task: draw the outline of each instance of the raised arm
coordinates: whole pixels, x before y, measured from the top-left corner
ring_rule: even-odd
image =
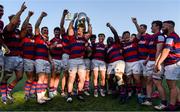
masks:
[[[40,28],[39,27],[41,23],[43,18],[47,16],[47,13],[46,12],[42,12],[37,21],[35,25],[35,35],[40,35]]]
[[[21,6],[20,10],[16,13],[16,15],[11,19],[9,24],[8,24],[6,28],[7,28],[7,31],[12,31],[17,24],[18,24],[20,17],[24,11],[27,7],[26,8],[25,1]]]
[[[74,26],[73,28],[74,21],[77,17],[78,13],[75,13],[73,18],[70,23],[68,29],[68,34],[69,36],[73,36],[74,34]]]
[[[107,23],[106,26],[110,28],[111,32],[114,34],[115,42],[119,44],[120,42],[120,40],[117,32],[113,26],[109,23]]]
[[[139,34],[140,32],[140,27],[138,23],[136,18],[132,17],[132,19],[131,17],[132,21],[134,24]]]
[[[29,10],[28,15],[23,23],[21,28],[21,32],[20,37],[22,38],[26,36],[24,35],[26,35],[29,22],[29,21],[31,17],[34,13],[31,11],[30,12]]]
[[[88,30],[88,32],[86,35],[85,33],[85,39],[87,39],[87,40],[91,37],[92,33],[92,25],[90,23],[90,19],[91,18],[87,17]]]
[[[65,16],[68,14],[68,10],[66,8],[63,12],[63,14],[61,18],[60,25],[60,27],[63,35],[65,32],[64,24],[65,20]]]

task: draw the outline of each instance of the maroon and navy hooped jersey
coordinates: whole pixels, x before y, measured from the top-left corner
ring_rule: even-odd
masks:
[[[166,64],[164,65],[170,65],[178,62],[179,60],[180,62],[180,37],[174,32],[172,33],[168,36],[166,37],[165,42],[164,48],[170,49],[170,51],[167,57],[168,58],[166,58],[164,63]]]
[[[43,39],[44,38],[40,35],[36,37],[34,38],[36,38],[35,41],[35,59],[40,59],[44,60],[49,61],[49,54],[48,49],[49,51],[49,43]]]
[[[69,36],[67,34],[63,34],[65,35],[62,35],[62,39],[63,49],[63,53],[70,54],[70,43]]]
[[[35,52],[35,39],[33,35],[27,35],[23,38],[22,43],[22,47],[23,51],[22,49],[23,53],[23,58],[26,59],[34,60]]]
[[[22,40],[20,36],[20,30],[18,29],[16,29],[12,31],[11,32],[7,31],[7,27],[6,26],[3,33],[4,37],[4,42],[8,48],[9,48],[10,52],[9,54],[5,54],[5,56],[22,56]]]
[[[55,44],[56,46],[54,48],[50,49],[50,52],[53,60],[54,59],[61,60],[62,59],[63,49],[62,41],[60,37],[54,37],[50,42],[51,45]]]
[[[93,53],[92,55],[93,59],[94,59],[102,61],[105,61],[106,50],[106,46],[102,43],[97,43],[92,47]]]
[[[69,36],[70,44],[69,49],[70,47],[70,59],[79,58],[84,58],[85,54],[85,45],[86,41],[84,37],[81,37]]]
[[[136,42],[138,42],[136,38],[132,41],[130,41],[128,42],[123,44],[123,54],[125,62],[134,62],[139,60],[138,56],[139,58],[138,51],[138,43]]]
[[[112,63],[116,61],[123,60],[124,60],[122,53],[122,47],[118,44],[114,43],[114,44],[107,48],[106,55],[107,59],[105,60],[109,63]]]
[[[138,50],[139,60],[146,60],[146,59],[148,56],[148,47],[150,36],[150,35],[146,33],[146,34],[141,36],[138,42]]]
[[[158,33],[151,35],[148,47],[148,52],[149,50],[148,54],[150,62],[151,61],[155,61],[156,54],[157,48],[156,49],[157,44],[162,43],[164,43],[165,39],[163,35],[159,32],[160,33]]]

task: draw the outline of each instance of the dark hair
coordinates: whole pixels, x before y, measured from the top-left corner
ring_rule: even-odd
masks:
[[[122,35],[123,37],[126,33],[130,34],[130,32],[128,31],[124,31]]]
[[[99,32],[98,37],[102,35],[103,36],[105,37],[105,34],[104,33],[100,33]]]
[[[30,23],[28,23],[28,25],[33,25]]]
[[[78,24],[78,28],[81,27],[81,28],[85,28],[84,24],[80,23],[82,24]]]
[[[153,20],[152,25],[155,24],[157,25],[155,26],[159,26],[159,30],[161,30],[162,26],[162,21],[158,20],[155,21],[154,22]]]
[[[0,8],[4,8],[3,5],[0,4]]]
[[[147,25],[143,24],[139,25],[141,26],[146,29],[147,29]]]
[[[137,37],[137,35],[133,33],[133,34],[130,35],[133,36]]]
[[[56,30],[60,31],[60,27],[55,27],[54,29],[54,33]]]
[[[41,28],[41,31],[46,28],[47,29],[49,28],[45,26]]]
[[[12,19],[15,15],[13,14],[8,17],[10,22]]]
[[[164,23],[171,24],[174,28],[175,26],[175,22],[171,20],[168,20],[163,22]]]
[[[92,34],[90,38],[90,40],[95,39],[96,39],[96,35],[94,34]]]

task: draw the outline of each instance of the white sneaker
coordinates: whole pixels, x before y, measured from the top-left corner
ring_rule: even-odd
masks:
[[[100,89],[100,93],[102,97],[105,97],[105,93],[103,89]]]
[[[66,97],[68,96],[64,93],[66,92],[62,92],[61,95],[62,97]]]
[[[7,98],[6,97],[2,97],[1,102],[2,100],[2,103],[6,105],[7,103]]]
[[[52,99],[45,96],[43,96],[42,99],[46,101],[50,101]]]
[[[57,96],[58,93],[59,92],[55,91],[53,92],[54,96]]]
[[[72,97],[68,97],[66,101],[69,103],[73,102],[72,101]]]
[[[112,94],[112,90],[108,90],[107,94],[110,95]]]
[[[7,99],[11,102],[9,103],[14,103],[14,98],[11,94],[7,94]]]
[[[94,97],[98,97],[98,91],[96,90],[94,90]]]
[[[142,105],[151,106],[152,104],[152,102],[148,101],[147,99],[146,101],[142,103]]]
[[[54,98],[54,93],[53,92],[49,92],[49,96],[50,98]]]
[[[167,106],[162,104],[158,104],[160,105],[154,106],[155,109],[160,110],[164,110]]]
[[[46,101],[42,99],[38,99],[37,101],[39,104],[43,104],[47,102]]]
[[[88,91],[84,91],[84,93],[86,96],[90,96],[90,93]]]
[[[42,91],[41,93],[37,93],[37,101],[39,104],[43,104],[47,102],[46,101],[42,99]]]

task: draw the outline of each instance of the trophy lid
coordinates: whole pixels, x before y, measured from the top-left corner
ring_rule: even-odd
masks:
[[[85,18],[86,20],[87,14],[83,12],[80,12],[78,15],[78,20],[81,20]]]

